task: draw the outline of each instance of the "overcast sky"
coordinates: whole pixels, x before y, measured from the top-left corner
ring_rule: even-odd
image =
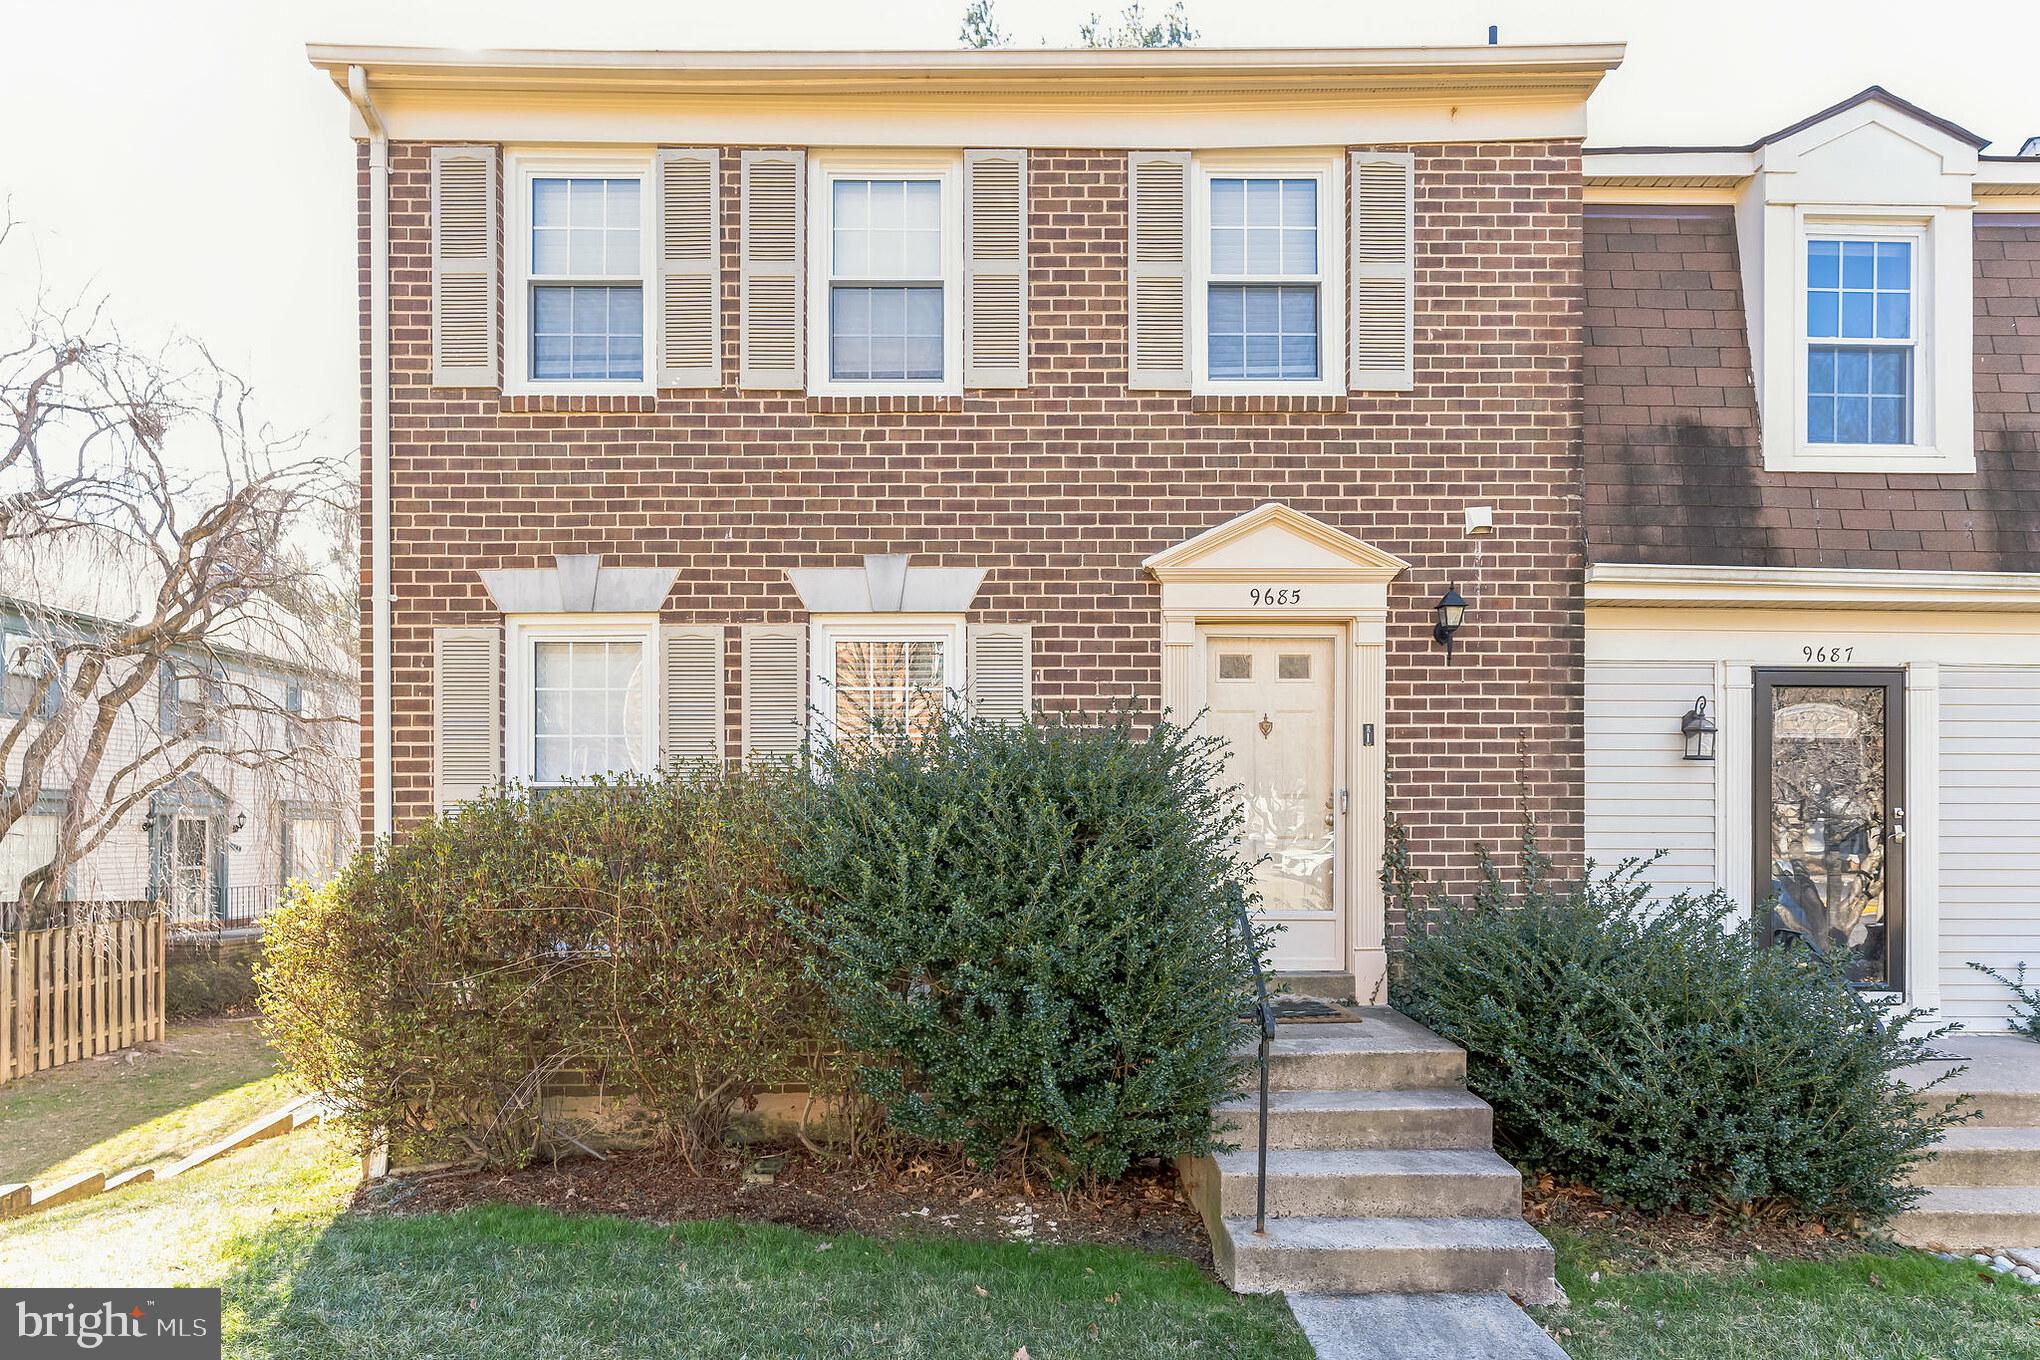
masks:
[[[797,35],[801,47],[954,47],[963,0],[788,0],[742,5],[606,0],[347,0],[66,0],[59,4],[11,0],[8,73],[0,85],[0,186],[25,232],[0,258],[0,315],[10,316],[36,275],[59,292],[104,294],[125,332],[152,341],[175,329],[196,336],[254,382],[268,418],[349,450],[357,442],[351,157],[345,100],[303,57],[306,41],[501,47],[765,48]],[[1495,22],[1505,43],[1626,40],[1629,56],[1590,104],[1591,141],[1602,144],[1745,142],[1875,82],[1989,138],[2006,154],[2040,130],[2040,0],[1707,0],[1541,0],[1536,4],[1434,0],[1394,5],[1313,0],[1188,0],[1203,46],[1475,44]],[[999,21],[1021,44],[1068,43],[1095,5],[1084,0],[998,0]]]

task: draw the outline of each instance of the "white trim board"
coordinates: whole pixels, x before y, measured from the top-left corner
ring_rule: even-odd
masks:
[[[1890,570],[1593,563],[1585,574],[1585,602],[1589,607],[1714,608],[1779,608],[1986,610],[2040,610],[2040,573]]]

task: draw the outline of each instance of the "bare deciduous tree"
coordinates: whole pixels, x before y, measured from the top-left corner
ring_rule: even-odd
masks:
[[[303,786],[330,789],[339,808],[352,804],[351,485],[340,460],[307,455],[303,436],[276,434],[253,417],[250,388],[188,339],[149,353],[125,343],[97,305],[54,306],[38,298],[0,350],[0,595],[16,623],[7,640],[5,713],[0,713],[0,836],[36,809],[46,790],[65,791],[52,858],[21,881],[22,916],[31,925],[56,911],[68,872],[165,789],[208,770],[257,769],[299,778]]]

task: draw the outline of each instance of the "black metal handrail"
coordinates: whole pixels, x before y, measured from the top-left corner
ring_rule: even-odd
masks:
[[[1266,1175],[1268,1140],[1270,1047],[1275,1034],[1275,1018],[1269,998],[1263,966],[1243,893],[1234,885],[1231,894],[1243,940],[1253,972],[1259,1028],[1258,1056],[1259,1082],[1255,1234],[1266,1236]]]

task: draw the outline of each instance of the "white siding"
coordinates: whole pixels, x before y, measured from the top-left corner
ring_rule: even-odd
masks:
[[[2040,667],[1949,666],[1941,670],[1940,772],[1941,898],[1940,976],[1944,1017],[1983,1029],[2003,1028],[2010,992],[1966,965],[1973,959],[2009,974],[2021,960],[2040,971]]]
[[[1702,694],[1716,707],[1714,667],[1695,663],[1592,663],[1585,668],[1585,834],[1588,854],[1605,870],[1625,859],[1667,852],[1646,875],[1657,889],[1669,895],[1685,889],[1706,893],[1716,886],[1716,795],[1714,763],[1685,760],[1680,720]]]

